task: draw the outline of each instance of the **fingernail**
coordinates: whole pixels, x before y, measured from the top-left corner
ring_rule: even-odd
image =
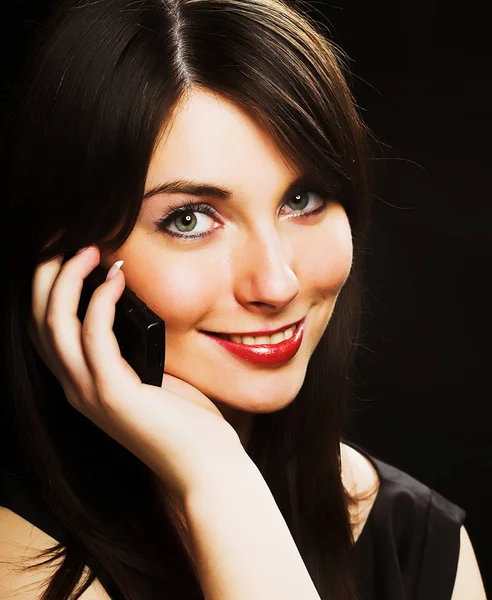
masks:
[[[112,279],[117,273],[124,262],[125,261],[121,260],[114,263],[108,272],[106,277],[106,281],[108,281]]]
[[[81,253],[85,251],[88,247],[86,247],[79,249],[76,253],[76,255]]]

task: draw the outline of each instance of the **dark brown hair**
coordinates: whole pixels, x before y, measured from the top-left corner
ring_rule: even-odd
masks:
[[[348,509],[351,499],[341,483],[340,446],[350,388],[350,370],[360,315],[359,267],[368,208],[366,165],[367,137],[346,80],[342,55],[300,6],[275,0],[74,0],[62,3],[51,18],[25,68],[5,139],[8,178],[5,197],[11,241],[1,309],[3,317],[2,356],[6,357],[6,393],[3,409],[14,429],[21,469],[62,525],[65,538],[50,555],[63,558],[42,599],[77,598],[97,576],[126,599],[165,598],[189,600],[202,597],[200,585],[165,509],[152,471],[69,405],[59,384],[39,358],[29,338],[26,325],[31,311],[31,282],[35,266],[61,253],[69,254],[91,243],[116,250],[131,233],[140,211],[148,166],[159,132],[185,94],[198,87],[212,91],[236,103],[266,128],[284,155],[298,167],[331,185],[335,181],[352,229],[354,256],[352,271],[340,293],[331,320],[310,361],[303,386],[295,400],[281,412],[257,415],[247,451],[259,468],[276,499],[322,600],[348,600],[354,597],[353,544]],[[92,571],[88,579],[81,575],[86,563]]]

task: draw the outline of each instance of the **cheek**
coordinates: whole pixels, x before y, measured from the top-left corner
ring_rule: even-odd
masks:
[[[121,253],[121,259],[125,260],[125,253],[129,256],[123,267],[128,285],[144,303],[164,320],[169,329],[189,328],[190,323],[200,320],[214,302],[214,291],[216,287],[211,279],[214,270],[204,268],[191,254],[182,253],[178,256],[165,256],[162,249],[158,249],[154,252],[150,252],[148,246],[146,252],[139,251],[138,248],[145,248],[144,244],[139,245],[135,244],[133,248]]]
[[[303,270],[305,280],[314,288],[319,290],[321,295],[337,295],[344,284],[350,272],[353,256],[353,249],[350,225],[344,212],[335,218],[330,220],[328,230],[317,232],[309,259],[305,264]]]

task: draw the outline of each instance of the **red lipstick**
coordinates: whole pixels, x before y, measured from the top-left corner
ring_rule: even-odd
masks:
[[[206,334],[224,348],[233,354],[246,361],[259,366],[278,366],[293,358],[300,348],[303,338],[305,317],[303,318],[296,327],[292,337],[276,344],[271,344],[249,345],[238,343],[207,333]]]

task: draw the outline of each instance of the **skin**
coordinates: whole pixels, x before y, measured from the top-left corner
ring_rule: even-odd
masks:
[[[244,111],[226,99],[202,90],[196,90],[184,100],[172,119],[163,129],[153,154],[146,182],[146,191],[166,181],[185,179],[210,183],[233,190],[233,198],[193,197],[194,202],[208,204],[217,212],[214,217],[195,212],[187,213],[197,220],[183,232],[188,236],[201,232],[211,232],[208,236],[196,239],[175,237],[162,231],[155,231],[156,222],[171,204],[181,204],[191,196],[182,194],[158,194],[144,200],[137,225],[123,246],[114,253],[102,254],[102,264],[108,268],[117,260],[122,260],[126,283],[166,324],[166,372],[195,386],[213,402],[238,433],[243,443],[247,441],[255,413],[268,413],[281,410],[294,400],[302,385],[309,360],[329,322],[338,295],[350,271],[352,260],[351,230],[345,211],[338,202],[330,199],[322,213],[306,217],[301,215],[322,206],[322,197],[314,191],[304,193],[300,200],[293,195],[281,203],[286,188],[299,174],[287,162],[266,132]],[[297,321],[306,316],[304,337],[300,350],[291,360],[278,367],[262,367],[250,364],[231,354],[199,330],[228,333],[274,329]],[[186,225],[186,218],[179,214],[169,227],[171,232],[181,233]]]
[[[199,215],[198,230],[211,230],[212,235],[196,240],[177,239],[155,230],[155,223],[172,199],[166,195],[155,196],[144,203],[138,224],[127,241],[115,254],[102,256],[102,264],[109,268],[114,261],[123,259],[126,282],[167,324],[166,372],[194,386],[212,401],[245,441],[255,413],[279,411],[294,399],[303,382],[308,362],[330,319],[338,295],[350,271],[352,252],[350,228],[343,208],[336,202],[327,203],[325,210],[308,218],[290,217],[287,202],[277,214],[283,191],[296,175],[265,133],[245,114],[226,100],[201,92],[191,95],[158,142],[148,174],[147,190],[165,180],[183,178],[213,182],[234,190],[234,197],[227,204],[214,198],[207,199],[217,212],[217,218]],[[142,442],[141,429],[153,457],[167,434],[173,440],[162,450],[187,457],[190,441],[178,443],[187,431],[193,441],[202,439],[202,421],[214,433],[192,458],[206,454],[215,436],[217,417],[207,409],[207,403],[187,389],[167,389],[167,418],[162,421],[162,399],[150,385],[139,398],[145,407],[134,413],[135,384],[118,362],[108,334],[108,316],[123,288],[122,276],[96,291],[85,321],[85,355],[81,346],[81,328],[74,311],[83,279],[100,258],[86,252],[62,265],[62,255],[38,268],[33,283],[33,307],[35,327],[31,332],[41,356],[60,380],[73,379],[76,384],[66,398],[100,427],[108,416],[113,426],[104,430],[145,461],[128,439]],[[294,322],[306,315],[305,335],[299,353],[287,363],[277,368],[252,366],[229,354],[199,330],[227,332],[267,329]],[[57,542],[8,509],[0,510],[2,538],[16,550],[0,563],[1,591],[14,591],[33,583],[28,573],[12,569],[12,558],[25,560],[34,529],[38,543],[50,548]],[[462,527],[460,555],[452,600],[485,600],[485,591],[467,531]],[[341,445],[344,487],[356,494],[378,487],[377,474],[362,455]],[[376,496],[356,511],[359,522],[353,533],[357,539]],[[106,596],[96,581],[83,595],[86,600]],[[114,372],[111,360],[118,369],[119,386],[107,375]],[[40,583],[52,575],[37,571]],[[64,370],[58,371],[62,354]]]

